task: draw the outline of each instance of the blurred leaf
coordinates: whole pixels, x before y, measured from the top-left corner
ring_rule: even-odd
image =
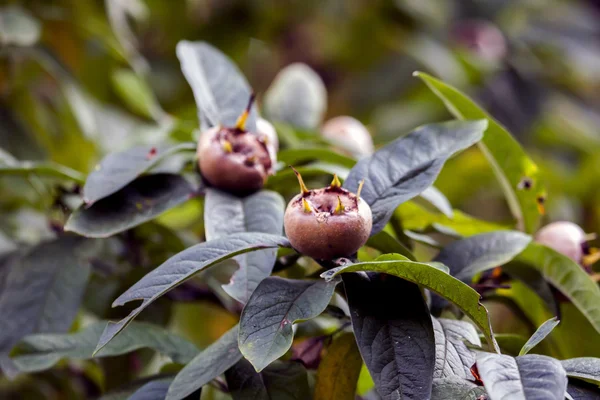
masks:
[[[581,379],[595,384],[600,386],[600,358],[588,357],[581,357],[561,361],[563,366],[566,371],[568,377]]]
[[[291,400],[303,400],[311,398],[310,393],[307,372],[305,368],[299,362],[285,362],[277,361],[268,366],[262,372],[257,373],[249,362],[242,358],[236,365],[226,372],[226,380],[233,400],[260,400],[264,399]]]
[[[252,90],[240,71],[227,56],[206,42],[196,42],[182,41],[177,44],[177,55],[181,64],[182,70],[193,92],[198,109],[200,123],[202,131],[221,124],[228,127],[234,127],[239,116],[247,106]],[[256,119],[258,115],[257,109],[254,104],[246,124],[247,131],[256,131]]]
[[[246,359],[251,362],[258,373],[271,363],[285,354],[292,344],[294,334],[293,325],[296,321],[315,318],[324,311],[334,293],[335,288],[339,280],[328,282],[321,280],[313,281],[288,279],[277,277],[268,277],[260,283],[245,306],[240,318],[239,344],[240,350]]]
[[[489,127],[479,146],[488,159],[500,183],[508,202],[511,211],[518,223],[519,229],[531,233],[537,229],[541,216],[538,210],[538,197],[546,195],[545,189],[540,181],[538,168],[525,153],[517,141],[511,136],[509,132],[469,98],[453,87],[424,73],[418,72],[414,74],[424,81],[434,94],[442,100],[450,112],[458,119],[475,119],[486,118],[489,122]],[[525,186],[525,181],[529,187]]]
[[[134,69],[140,72],[147,72],[148,68],[147,62],[142,56],[137,49],[138,42],[130,26],[130,18],[133,20],[143,20],[148,18],[149,10],[144,1],[138,0],[107,0],[106,3],[107,14],[113,33],[117,36],[118,40]]]
[[[285,67],[280,71],[267,91],[264,98],[265,112],[270,119],[286,123],[304,129],[317,129],[322,122],[327,106],[327,91],[323,82],[319,75],[307,65],[302,63],[295,63]]]
[[[166,400],[180,400],[185,398],[193,393],[226,371],[239,361],[242,357],[237,344],[238,327],[237,325],[192,359],[176,376],[169,388]]]
[[[0,327],[0,358],[4,358],[16,343],[23,337],[32,333],[63,332],[69,329],[79,308],[90,273],[89,254],[95,246],[95,242],[91,242],[81,238],[65,236],[53,241],[44,242],[28,250],[11,254],[0,266]],[[9,375],[14,371],[4,371]]]
[[[282,150],[277,154],[278,160],[286,165],[297,166],[308,161],[319,161],[338,165],[347,168],[351,168],[356,164],[356,160],[338,153],[332,150],[325,148],[320,148],[317,147],[313,148],[295,148]]]
[[[330,279],[342,273],[365,271],[382,273],[396,276],[422,286],[436,293],[457,305],[478,327],[485,335],[490,347],[496,350],[497,346],[493,337],[487,311],[479,302],[480,296],[475,290],[459,280],[453,277],[433,263],[424,263],[412,261],[398,254],[390,254],[378,257],[375,261],[352,264],[328,270],[321,275],[324,279]]]
[[[169,386],[172,382],[172,378],[163,378],[165,379],[154,380],[147,383],[142,386],[133,393],[127,400],[164,400],[168,390]]]
[[[278,193],[264,190],[249,196],[241,198],[210,188],[206,190],[204,215],[205,221],[205,233],[207,240],[217,239],[233,233],[248,232],[259,232],[273,234],[282,234],[283,228],[284,200]],[[226,293],[242,303],[246,303],[252,293],[260,282],[271,274],[277,255],[277,249],[268,249],[241,255],[234,257],[240,267],[232,276],[229,284],[222,286]]]
[[[83,191],[83,201],[89,206],[101,199],[115,193],[151,169],[167,157],[181,151],[194,151],[196,146],[194,143],[184,143],[173,146],[162,145],[160,146],[140,146],[116,153],[112,153],[105,157],[88,176]]]
[[[197,273],[215,264],[243,253],[266,248],[289,247],[289,243],[287,239],[281,236],[257,233],[241,233],[195,245],[170,258],[164,263],[146,275],[113,302],[113,307],[120,306],[135,300],[142,300],[141,305],[131,311],[129,315],[116,323],[109,323],[102,335],[97,346],[96,351],[100,350],[111,340],[146,307],[168,291],[187,280]]]
[[[89,207],[82,205],[72,213],[64,228],[67,231],[71,231],[87,237],[104,238],[116,234],[153,219],[164,212],[188,200],[196,194],[195,188],[184,178],[178,175],[168,174],[158,174],[140,177],[117,192],[98,201]]]
[[[356,392],[357,384],[362,365],[362,360],[353,332],[344,332],[336,338],[331,345],[327,347],[327,353],[323,358],[317,370],[314,400],[327,400],[331,399],[342,400],[354,400]]]
[[[371,207],[373,218],[372,235],[378,232],[383,228],[399,205],[416,196],[433,184],[445,161],[453,155],[480,140],[487,125],[486,121],[468,122],[451,121],[446,123],[432,124],[421,127],[378,150],[372,156],[361,159],[352,169],[343,186],[356,194],[360,180],[366,179],[361,196]]]
[[[449,378],[456,377],[466,379],[473,378],[470,369],[476,361],[476,353],[468,348],[466,342],[476,346],[481,346],[481,342],[477,333],[473,325],[468,322],[453,320],[432,318],[436,348],[436,357],[434,373],[434,379],[439,378]]]
[[[520,351],[518,355],[521,356],[526,355],[530,351],[538,344],[548,336],[551,332],[560,322],[556,317],[548,320],[541,325],[540,326],[523,346]]]
[[[370,237],[367,242],[366,245],[374,248],[378,250],[382,253],[397,253],[413,261],[416,261],[416,259],[409,249],[404,246],[403,244],[388,233],[384,231],[382,231]]]
[[[582,267],[569,258],[545,246],[535,243],[530,243],[526,249],[515,259],[516,262],[524,264],[541,272],[544,278],[571,300],[576,307],[585,315],[589,322],[593,325],[597,332],[600,332],[600,310],[597,305],[600,304],[600,289],[597,283],[592,280]]]
[[[517,356],[527,341],[527,337],[518,334],[504,333],[495,333],[495,338],[500,348],[504,354],[508,354],[510,355]]]
[[[112,73],[112,83],[116,92],[130,109],[134,112],[142,116],[158,121],[165,115],[151,89],[142,78],[132,71],[127,69],[118,69]]]
[[[195,345],[157,325],[141,322],[133,322],[115,339],[93,356],[94,350],[102,333],[106,326],[106,322],[97,322],[78,332],[69,334],[36,334],[25,337],[16,347],[13,361],[22,372],[36,372],[51,368],[62,359],[74,359],[81,360],[125,354],[141,348],[150,348],[168,356],[175,362],[184,364],[190,361],[198,351]]]
[[[484,399],[487,397],[480,397],[486,395],[485,390],[471,381],[454,377],[450,378],[433,379],[433,383],[431,400],[475,400]]]
[[[418,286],[393,276],[381,274],[371,274],[367,277],[359,274],[345,274],[343,279],[355,336],[363,359],[368,368],[380,396],[385,400],[397,399],[401,396],[407,398],[429,398],[435,364],[435,345],[431,319],[425,302]],[[410,303],[410,307],[394,306]]]
[[[75,182],[81,184],[85,183],[85,176],[79,172],[68,167],[56,163],[50,162],[18,161],[16,163],[6,164],[0,163],[0,176],[5,175],[17,175],[27,177],[32,176],[46,176]]]
[[[514,358],[510,356],[490,353],[480,353],[477,358],[477,365],[480,376],[491,399],[532,399],[563,400],[567,385],[567,379],[565,371],[558,360],[543,355],[527,355]]]
[[[453,211],[452,207],[450,203],[443,193],[433,186],[430,187],[421,192],[419,196],[426,201],[435,207],[440,211],[447,217],[451,219],[453,218]]]
[[[33,17],[28,11],[18,6],[14,5],[0,8],[0,43],[4,46],[12,45],[21,46],[30,46],[35,44],[39,39],[41,31],[41,26],[38,20]]]
[[[600,397],[600,391],[596,385],[588,384],[583,382],[577,381],[570,381],[566,390],[573,400],[598,400]]]
[[[343,180],[348,176],[349,172],[347,168],[334,164],[315,162],[296,168],[305,180],[315,177],[326,175],[330,178],[335,174],[341,179]],[[278,171],[275,175],[270,177],[266,185],[269,188],[280,191],[292,188],[296,191],[297,183],[298,181],[296,176],[290,168],[286,168],[286,169]]]

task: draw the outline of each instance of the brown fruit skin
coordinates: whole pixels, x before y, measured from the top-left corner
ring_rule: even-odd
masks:
[[[297,195],[289,203],[284,216],[284,226],[286,234],[293,248],[302,254],[318,259],[327,260],[354,255],[367,241],[370,235],[372,226],[372,216],[370,206],[363,200],[358,198],[358,208],[355,202],[356,197],[341,197],[346,210],[342,215],[332,214],[328,211],[320,212],[315,209],[310,213],[304,212],[302,205],[302,195]],[[311,202],[311,196],[306,197],[314,206],[316,202]]]
[[[233,194],[246,195],[259,190],[263,187],[268,177],[272,172],[272,165],[271,154],[257,136],[248,132],[237,133],[232,141],[233,152],[226,152],[218,138],[221,130],[228,128],[213,127],[201,134],[197,149],[198,164],[202,176],[211,186]],[[248,153],[238,151],[239,146],[257,156],[257,161],[253,164],[247,163]]]

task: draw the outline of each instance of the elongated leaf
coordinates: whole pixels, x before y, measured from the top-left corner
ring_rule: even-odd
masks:
[[[219,339],[193,358],[176,376],[169,388],[166,400],[180,400],[193,393],[223,373],[237,363],[242,357],[237,345],[238,327],[237,325],[222,336]]]
[[[182,41],[177,44],[176,51],[184,74],[193,92],[197,107],[202,130],[221,124],[231,127],[235,126],[236,120],[246,107],[251,94],[251,89],[243,75],[227,56],[206,42],[196,42]],[[256,107],[254,106],[247,121],[246,126],[248,130],[255,131],[257,114]]]
[[[255,369],[259,372],[272,362],[285,354],[291,346],[293,339],[293,330],[292,326],[296,321],[314,318],[323,312],[329,303],[338,280],[328,282],[320,280],[316,281],[293,280],[276,277],[270,277],[263,280],[258,286],[250,298],[244,309],[240,318],[239,343],[240,350],[246,359],[251,362]]]
[[[265,111],[271,119],[287,123],[293,126],[304,129],[315,129],[321,124],[327,105],[327,92],[324,84],[318,74],[305,64],[296,63],[288,66],[280,71],[265,94]]]
[[[600,400],[600,389],[595,385],[579,381],[570,381],[566,390],[573,400]]]
[[[314,147],[316,148],[294,148],[281,150],[277,155],[278,160],[282,162],[286,165],[298,166],[300,164],[310,161],[320,161],[339,165],[346,168],[352,168],[356,163],[355,159],[348,157],[326,148]]]
[[[490,353],[480,353],[477,358],[478,371],[491,400],[512,399],[517,400],[521,399],[526,400],[563,400],[567,385],[567,379],[565,371],[558,360],[543,355],[527,355],[514,358],[510,356]]]
[[[244,198],[236,197],[214,189],[208,189],[205,198],[205,209],[204,213],[206,236],[209,240],[240,232],[259,232],[273,234],[282,234],[283,228],[284,200],[278,193],[270,191],[262,191]],[[242,303],[246,303],[258,284],[265,278],[269,276],[275,263],[277,254],[277,249],[267,249],[237,256],[235,258],[240,267],[233,275],[229,284],[223,286],[224,290],[231,296]]]
[[[156,165],[170,155],[182,151],[195,149],[195,144],[191,143],[184,143],[174,146],[169,146],[165,145],[157,146],[139,146],[120,152],[110,154],[105,157],[88,176],[83,191],[83,201],[89,206],[101,199],[109,196],[119,191]]]
[[[71,181],[82,184],[85,180],[84,175],[77,171],[62,165],[56,163],[50,162],[19,161],[9,164],[2,164],[0,161],[0,176],[5,175],[9,175],[30,176],[30,175],[43,177],[47,176]]]
[[[170,386],[174,380],[171,376],[159,379],[153,380],[145,384],[136,390],[127,400],[165,400]],[[189,395],[181,399],[185,400],[200,400],[201,390],[200,388]]]
[[[450,203],[444,194],[437,189],[433,186],[430,187],[421,192],[419,196],[426,201],[435,207],[445,215],[449,218],[453,218],[454,212]]]
[[[113,86],[115,91],[132,111],[142,116],[154,119],[158,121],[163,114],[163,112],[158,102],[151,89],[141,77],[131,70],[125,69],[118,69],[112,73],[111,77]]]
[[[538,328],[525,344],[519,352],[519,356],[526,355],[530,351],[545,338],[549,335],[552,331],[560,322],[556,317],[548,320],[538,327]]]
[[[477,274],[486,270],[500,266],[508,262],[524,250],[531,241],[531,236],[515,231],[499,231],[472,236],[452,243],[441,250],[435,260],[449,266],[451,275],[464,281],[470,281]]]
[[[572,302],[587,319],[598,332],[600,332],[600,309],[597,304],[600,304],[600,288],[579,265],[569,258],[545,246],[535,243],[530,243],[526,249],[514,260],[518,263],[523,264],[529,267],[539,270],[546,280],[568,297]]]
[[[478,386],[472,382],[467,380],[454,377],[452,378],[434,379],[431,400],[480,400],[486,393],[484,388]]]
[[[327,348],[327,352],[320,363],[317,371],[314,400],[327,400],[331,399],[342,400],[354,400],[358,381],[362,365],[362,359],[353,333],[346,332],[335,339],[331,345]]]
[[[438,319],[432,318],[435,337],[436,355],[434,378],[447,378],[456,377],[465,379],[472,378],[470,368],[475,364],[476,358],[475,353],[467,347],[465,340],[476,346],[481,346],[481,342],[477,333],[473,325],[467,322],[444,319]]]
[[[357,274],[344,274],[343,279],[350,310],[353,329],[363,359],[372,377],[378,392],[383,400],[402,399],[425,399],[430,397],[435,363],[435,344],[431,318],[425,302],[418,286],[394,276],[388,276],[381,274],[371,274],[364,276]]]
[[[564,368],[565,368],[566,372],[569,377],[582,379],[596,384],[600,386],[600,358],[590,357],[581,357],[561,361]]]
[[[256,233],[241,233],[199,244],[189,248],[172,257],[145,276],[113,302],[113,306],[120,306],[135,300],[142,300],[142,304],[137,307],[126,317],[118,322],[108,324],[99,341],[96,350],[98,351],[117,335],[130,322],[144,309],[151,303],[168,291],[182,283],[197,273],[219,262],[243,253],[266,248],[289,247],[288,239],[280,236]]]
[[[226,378],[233,400],[299,400],[310,399],[310,395],[306,370],[300,363],[294,362],[285,362],[277,361],[265,368],[262,372],[257,373],[252,366],[247,360],[243,359],[226,372]]]
[[[527,337],[520,335],[516,334],[504,333],[496,333],[494,336],[503,354],[517,356],[520,351],[527,341]]]
[[[51,368],[62,359],[74,359],[83,360],[95,357],[104,357],[124,354],[142,348],[150,348],[168,356],[175,362],[184,364],[191,360],[198,351],[195,345],[180,337],[156,325],[140,322],[133,322],[115,339],[93,356],[94,350],[106,325],[106,322],[96,322],[80,332],[69,334],[36,334],[25,337],[16,348],[17,355],[13,359],[16,366],[23,372],[36,372]]]
[[[371,207],[373,218],[373,235],[383,228],[399,205],[416,196],[432,185],[446,160],[456,153],[467,148],[480,140],[487,126],[487,121],[464,122],[452,121],[444,123],[425,125],[381,148],[371,156],[361,159],[351,171],[343,186],[356,194],[360,180],[366,179],[361,196]]]
[[[65,225],[65,230],[74,232],[86,237],[105,238],[126,230],[151,220],[168,210],[188,200],[195,195],[196,189],[184,178],[178,175],[170,174],[158,174],[141,177],[135,180],[124,188],[108,197],[101,199],[90,207],[83,206],[74,211]]]
[[[424,81],[434,94],[442,100],[450,112],[458,119],[479,119],[484,118],[489,121],[489,127],[483,139],[478,145],[490,163],[507,199],[511,212],[517,220],[519,227],[529,233],[534,232],[538,227],[541,215],[538,209],[538,196],[545,196],[545,189],[540,181],[538,168],[525,153],[517,141],[511,136],[509,132],[480,107],[470,98],[451,86],[422,72],[418,72],[414,74]]]
[[[393,275],[420,285],[436,293],[455,304],[470,318],[485,335],[489,345],[497,352],[498,347],[493,337],[487,311],[484,306],[479,303],[479,294],[469,286],[453,277],[433,263],[424,263],[412,261],[398,254],[389,254],[380,257],[374,261],[353,264],[332,269],[322,274],[325,279],[330,279],[342,273],[365,271],[369,271]]]
[[[344,180],[349,175],[349,168],[334,164],[319,162],[315,162],[296,168],[297,171],[302,175],[305,180],[315,177],[320,177],[326,175],[331,176],[336,173],[340,179]],[[293,171],[289,168],[277,172],[274,176],[270,177],[267,183],[267,187],[273,189],[288,189],[291,187],[297,187],[297,178]]]
[[[5,263],[0,266],[0,348],[0,356],[6,355],[21,338],[31,333],[64,332],[69,329],[79,308],[90,272],[88,256],[96,244],[81,238],[66,236],[56,240],[42,243],[21,254],[15,254]]]

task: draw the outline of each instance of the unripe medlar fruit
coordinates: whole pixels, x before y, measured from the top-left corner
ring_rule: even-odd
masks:
[[[589,248],[587,240],[592,239],[594,235],[588,235],[577,225],[571,222],[565,221],[559,221],[547,225],[540,229],[535,236],[535,240],[539,243],[551,248],[564,255],[570,258],[576,262],[585,265],[590,265],[597,260],[596,252]]]
[[[354,255],[367,241],[370,235],[372,226],[372,216],[370,207],[360,196],[361,185],[355,195],[342,187],[336,175],[330,187],[313,190],[308,190],[304,184],[299,173],[294,170],[299,180],[302,192],[291,200],[287,207],[284,218],[284,226],[286,234],[293,248],[305,255],[318,259],[327,260]]]
[[[252,95],[247,107],[233,128],[220,126],[211,128],[201,134],[197,149],[198,163],[201,174],[206,181],[212,186],[230,193],[244,195],[260,190],[264,185],[269,175],[272,174],[276,150],[268,144],[271,132],[263,133],[259,132],[253,133],[246,130],[245,125],[254,99]],[[256,123],[259,129],[267,130],[272,127],[267,121]]]
[[[321,132],[322,136],[328,139],[343,150],[347,151],[356,156],[364,156],[372,154],[374,150],[373,140],[368,130],[361,122],[350,116],[338,116],[326,121],[321,128]]]

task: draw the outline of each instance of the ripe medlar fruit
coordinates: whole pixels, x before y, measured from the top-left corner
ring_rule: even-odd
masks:
[[[211,186],[233,194],[244,195],[260,190],[264,185],[268,177],[272,174],[276,149],[269,145],[269,135],[274,134],[274,128],[266,121],[257,123],[257,128],[265,130],[273,129],[273,132],[263,133],[259,132],[253,133],[246,130],[245,125],[254,99],[253,95],[246,109],[239,118],[235,127],[217,126],[209,129],[201,134],[197,149],[198,163],[201,175]]]
[[[328,260],[340,257],[346,257],[354,255],[360,247],[364,245],[370,236],[372,225],[372,216],[370,206],[360,198],[360,191],[362,182],[356,195],[341,187],[339,179],[335,175],[331,186],[319,189],[309,190],[305,186],[299,173],[294,170],[300,183],[302,192],[293,198],[288,205],[284,217],[284,226],[286,234],[293,248],[303,254],[317,259]]]
[[[594,235],[588,235],[577,225],[571,222],[565,221],[559,221],[547,225],[540,229],[535,236],[535,240],[539,243],[551,248],[580,264],[588,266],[594,263],[598,258],[598,254],[595,249],[589,247],[587,241],[594,238]]]

